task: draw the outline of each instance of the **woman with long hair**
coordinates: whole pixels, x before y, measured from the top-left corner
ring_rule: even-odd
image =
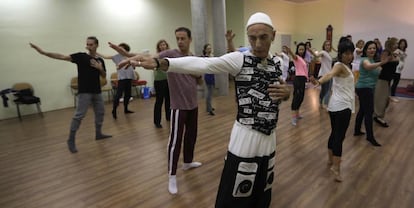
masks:
[[[287,47],[287,50],[290,55],[291,56],[295,66],[295,76],[293,85],[294,85],[293,97],[291,106],[292,114],[291,124],[295,126],[297,125],[297,121],[302,118],[302,117],[299,112],[300,107],[304,99],[305,87],[306,82],[308,78],[308,68],[306,63],[304,59],[305,58],[306,50],[306,45],[302,42],[297,45],[295,54],[292,52],[290,48]]]
[[[404,68],[405,62],[406,56],[407,58],[406,50],[408,46],[407,41],[406,39],[400,39],[398,43],[398,53],[400,54],[399,57],[399,63],[395,72],[392,80],[391,93],[391,100],[395,102],[398,102],[398,99],[395,98],[395,93],[401,77],[401,73]]]
[[[383,65],[376,84],[374,94],[374,120],[383,127],[388,127],[388,123],[384,120],[386,108],[387,108],[389,104],[390,90],[390,83],[397,69],[399,62],[399,54],[397,53],[398,43],[398,39],[394,37],[388,39],[385,43],[385,48],[383,51],[382,56],[388,57],[389,61]]]
[[[353,55],[354,57],[352,64],[352,71],[353,69],[355,83],[356,83],[359,77],[359,69],[361,60],[362,50],[364,46],[365,42],[365,41],[361,39],[357,41],[355,45],[356,45]]]
[[[331,133],[328,142],[328,165],[335,176],[335,181],[341,182],[342,178],[340,174],[340,165],[342,154],[342,147],[345,136],[350,120],[352,111],[354,111],[355,94],[354,79],[352,71],[349,66],[353,59],[354,45],[349,39],[345,38],[338,44],[338,60],[330,71],[317,80],[311,77],[311,81],[317,86],[332,81],[332,94],[328,105],[328,109],[331,122]]]
[[[325,40],[322,46],[322,49],[319,53],[315,53],[310,47],[308,50],[314,57],[320,58],[321,66],[317,77],[319,78],[330,72],[332,67],[332,58],[330,54],[328,54],[332,51],[331,42],[330,40]],[[325,107],[328,105],[331,92],[331,81],[328,81],[321,85],[321,89],[320,93],[319,100],[320,107]]]

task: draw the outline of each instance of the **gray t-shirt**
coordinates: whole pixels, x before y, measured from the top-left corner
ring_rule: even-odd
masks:
[[[135,79],[134,72],[134,68],[131,66],[128,67],[124,69],[121,69],[117,70],[118,80],[130,79],[134,80]],[[121,61],[126,58],[120,54],[118,54],[114,56],[113,55],[112,59],[115,64],[117,64],[121,62]]]

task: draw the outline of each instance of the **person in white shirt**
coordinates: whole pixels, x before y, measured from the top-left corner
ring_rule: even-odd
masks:
[[[350,40],[345,37],[342,37],[339,43],[338,50],[338,60],[333,67],[332,70],[317,80],[310,78],[314,85],[320,85],[332,80],[332,95],[329,102],[328,107],[331,123],[331,132],[328,143],[328,166],[330,166],[330,170],[334,173],[335,181],[340,182],[343,180],[340,174],[340,165],[342,153],[342,147],[346,132],[350,122],[351,112],[354,112],[355,94],[355,88],[354,79],[352,71],[348,66],[352,61],[353,57],[354,45]]]
[[[400,39],[398,45],[399,63],[397,67],[396,71],[392,80],[391,91],[391,101],[397,102],[400,101],[396,98],[395,97],[396,90],[400,80],[401,76],[401,72],[403,71],[405,64],[405,60],[407,56],[406,51],[408,45],[407,44],[407,40],[405,39]]]
[[[308,50],[314,57],[319,58],[320,58],[321,66],[318,74],[318,78],[322,77],[323,76],[331,71],[332,63],[332,58],[330,54],[328,54],[332,51],[331,42],[330,40],[325,40],[322,47],[322,51],[315,53],[310,47]],[[331,92],[331,82],[329,81],[321,85],[321,89],[319,99],[320,106],[326,108],[327,104],[328,104]],[[313,73],[312,71],[311,74]]]
[[[280,60],[272,57],[269,53],[270,47],[275,38],[275,29],[269,16],[259,12],[252,15],[248,21],[246,27],[248,39],[251,46],[250,50],[242,52],[238,51],[226,54],[220,57],[189,57],[157,59],[144,56],[137,56],[125,61],[118,66],[122,67],[131,64],[135,66],[141,66],[147,69],[156,69],[178,73],[195,74],[228,72],[235,77],[236,94],[238,111],[236,120],[233,127],[227,154],[215,205],[216,208],[232,207],[243,208],[264,208],[270,206],[271,198],[271,190],[274,177],[276,138],[276,128],[280,102],[289,98],[290,92],[289,88],[281,77],[282,73]]]
[[[359,75],[360,61],[361,63],[362,50],[364,46],[365,43],[364,40],[361,39],[357,41],[356,46],[356,47],[353,54],[354,58],[352,64],[352,71],[353,69],[355,83],[358,81]]]
[[[275,55],[281,58],[283,62],[282,69],[282,77],[286,82],[288,75],[289,65],[290,59],[288,55],[287,48],[286,46],[282,46],[282,52],[279,53],[275,52]]]

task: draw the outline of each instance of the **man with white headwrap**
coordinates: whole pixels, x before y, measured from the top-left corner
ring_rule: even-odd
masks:
[[[273,56],[268,52],[275,37],[275,29],[269,16],[260,12],[252,15],[249,19],[246,26],[248,39],[251,46],[250,50],[242,52],[232,52],[219,57],[204,58],[198,57],[191,57],[156,59],[139,55],[124,61],[119,67],[131,64],[149,69],[156,69],[171,72],[191,74],[218,73],[227,72],[235,77],[236,94],[238,111],[236,120],[232,129],[230,141],[215,206],[219,208],[235,207],[240,208],[253,208],[269,207],[271,199],[271,188],[274,177],[276,138],[275,130],[281,101],[289,99],[290,91],[285,82],[281,77],[282,73],[281,68],[282,64],[280,59]]]

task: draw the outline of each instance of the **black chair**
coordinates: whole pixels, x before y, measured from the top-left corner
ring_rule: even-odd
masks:
[[[34,91],[32,85],[28,83],[15,83],[12,88],[15,92],[14,96],[17,98],[14,101],[15,105],[16,104],[19,120],[22,120],[21,115],[20,109],[20,105],[25,104],[25,105],[36,104],[37,108],[39,114],[43,117],[43,114],[40,108],[40,106],[41,102],[39,97],[34,96]]]

